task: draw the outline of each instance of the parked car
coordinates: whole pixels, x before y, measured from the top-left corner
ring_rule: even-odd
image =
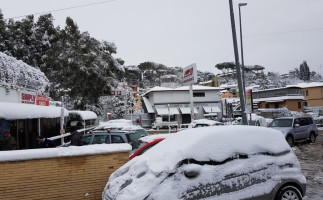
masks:
[[[272,200],[295,199],[301,200],[306,191],[306,180],[301,171],[297,158],[283,136],[279,131],[262,127],[242,126],[213,126],[196,129],[189,129],[171,135],[141,156],[131,160],[111,175],[102,195],[102,200],[111,200],[124,199],[131,200],[198,199],[268,199]]]
[[[155,121],[152,123],[152,127],[153,129],[157,129],[158,130],[162,128],[166,128],[170,127],[173,128],[177,128],[178,126],[178,122],[176,121],[162,121],[162,117],[157,117]]]
[[[307,140],[311,143],[315,142],[318,135],[318,130],[316,124],[311,117],[284,117],[280,118],[277,118],[273,120],[269,126],[270,127],[277,130],[281,131],[284,135],[287,141],[290,146],[293,146],[295,142],[298,142]]]
[[[106,144],[115,143],[129,143],[137,140],[142,137],[147,136],[148,136],[148,133],[143,129],[139,129],[135,130],[127,130],[129,131],[122,130],[120,131],[116,130],[112,131],[108,130],[94,131],[89,134],[84,135],[82,139],[83,146],[84,145],[108,143]]]
[[[190,123],[189,128],[197,128],[209,126],[218,126],[225,125],[221,122],[215,121],[216,120],[202,119],[197,119],[199,120],[194,120],[194,121]]]
[[[130,153],[129,160],[130,160],[137,156],[141,155],[151,148],[155,146],[157,144],[162,141],[168,136],[170,135],[166,134],[156,134],[158,135],[154,135],[143,137],[137,140],[130,143],[132,147],[132,151]]]

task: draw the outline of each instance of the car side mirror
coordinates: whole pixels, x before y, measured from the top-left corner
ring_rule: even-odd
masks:
[[[294,124],[294,127],[300,127],[300,124]]]

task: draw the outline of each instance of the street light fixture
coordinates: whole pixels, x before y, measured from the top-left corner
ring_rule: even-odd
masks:
[[[246,3],[240,3],[238,4],[239,8],[239,16],[240,30],[240,34],[241,50],[241,63],[242,67],[241,65],[243,83],[243,87],[244,97],[246,97],[245,94],[246,94],[245,89],[245,77],[244,70],[245,72],[244,67],[244,60],[243,49],[242,34],[242,30],[241,15],[241,11],[240,7],[245,6],[248,4]]]

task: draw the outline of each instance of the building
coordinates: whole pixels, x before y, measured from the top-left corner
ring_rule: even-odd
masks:
[[[163,118],[163,121],[168,121],[169,113],[170,115],[171,121],[177,121],[178,124],[191,123],[190,108],[189,86],[184,86],[174,89],[162,87],[155,87],[151,89],[142,95],[144,113],[147,113],[149,116],[150,122],[153,122],[158,116]],[[205,114],[211,115],[213,114],[219,121],[222,117],[222,102],[219,97],[218,88],[194,85],[193,88],[194,115],[194,119],[199,119],[204,118]]]
[[[60,127],[61,107],[57,107],[55,103],[51,104],[48,97],[38,94],[33,91],[26,91],[19,89],[9,89],[4,87],[0,87],[0,132],[3,137],[4,131],[9,131],[16,140],[17,144],[17,149],[24,149],[37,148],[37,144],[36,137],[40,135],[47,137],[51,137],[60,134]],[[68,111],[64,109],[64,117],[68,117]]]
[[[282,108],[286,107],[288,110],[293,111],[304,112],[304,108],[303,103],[304,98],[301,89],[298,87],[293,86],[290,86],[282,88],[277,88],[262,90],[252,91],[253,101],[253,102],[258,104],[258,108],[261,109],[275,109]]]
[[[304,104],[304,106],[309,107],[323,107],[323,82],[313,82],[311,83],[300,83],[295,86],[301,87],[302,93],[305,99]]]

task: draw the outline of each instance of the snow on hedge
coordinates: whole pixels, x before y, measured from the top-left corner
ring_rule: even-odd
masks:
[[[22,61],[18,60],[13,57],[12,57],[0,52],[0,85],[2,85],[15,88],[21,88],[21,89],[25,88],[38,91],[42,94],[44,92],[46,87],[49,83],[49,81],[45,75],[40,70],[28,65]]]
[[[81,156],[88,155],[103,154],[119,152],[128,152],[131,150],[131,146],[126,143],[121,144],[101,144],[82,146],[72,146],[68,147],[50,148],[38,149],[18,150],[4,151],[0,151],[0,162],[13,161],[30,160],[39,159],[43,159],[61,157]]]

